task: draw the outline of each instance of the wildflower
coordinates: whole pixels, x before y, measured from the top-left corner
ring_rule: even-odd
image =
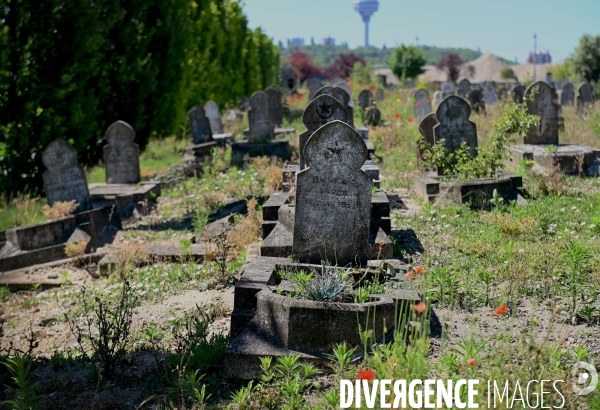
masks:
[[[379,245],[379,250],[382,250],[384,246],[384,244],[385,244],[383,240],[382,240]]]
[[[395,119],[401,119],[401,115],[399,114],[395,114]]]
[[[429,99],[426,100],[427,103],[431,103],[431,100]]]
[[[422,274],[424,273],[424,267],[422,266],[418,266],[415,270],[417,274],[421,275]]]
[[[350,81],[350,77],[346,77],[345,81],[346,80],[348,83]]]
[[[371,108],[367,107],[366,106],[365,111],[369,111],[369,109]]]
[[[412,271],[410,271],[404,276],[408,279],[412,279],[414,276],[414,272]]]
[[[427,306],[425,303],[421,302],[418,304],[414,305],[414,309],[419,313],[422,313],[426,311],[427,307]]]
[[[375,105],[377,104],[377,101],[372,101],[372,104]]]
[[[357,373],[358,379],[361,380],[373,381],[375,375],[375,371],[370,369],[366,369],[364,370],[359,370]]]
[[[397,97],[396,102],[400,102],[401,100],[402,99],[398,98]]]
[[[508,310],[506,306],[505,305],[501,305],[495,310],[495,314],[499,316],[503,315],[503,314],[507,313]]]
[[[415,104],[416,107],[419,107],[420,106],[420,102],[418,100]]]
[[[477,365],[477,361],[475,359],[471,358],[472,359],[467,360],[467,363],[468,365],[473,367]]]
[[[413,118],[411,117],[412,118],[408,118],[407,121],[409,122],[413,122]]]

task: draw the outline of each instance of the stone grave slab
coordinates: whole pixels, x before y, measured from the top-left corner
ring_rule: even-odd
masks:
[[[379,88],[377,88],[375,92],[375,99],[377,102],[381,102],[384,101],[385,97],[385,93],[383,89]]]
[[[218,104],[213,101],[209,101],[203,106],[206,117],[209,119],[211,130],[213,134],[223,134],[224,132],[222,120],[222,116],[221,116]]]
[[[271,119],[275,126],[283,124],[283,115],[282,94],[280,90],[275,86],[271,85],[264,92],[268,95],[269,99],[269,111]]]
[[[521,104],[524,102],[524,98],[526,89],[523,85],[518,85],[514,87],[513,87],[510,92],[510,97],[511,101],[517,103],[517,104]]]
[[[480,114],[485,114],[485,101],[483,97],[483,94],[481,90],[473,90],[468,94],[467,98],[471,107],[473,112]]]
[[[455,85],[450,82],[444,82],[441,86],[440,92],[441,91],[443,95],[443,98],[446,98],[451,95],[454,95],[455,89]]]
[[[581,111],[594,105],[595,101],[595,96],[594,89],[592,85],[588,83],[584,83],[579,87],[577,95],[577,109]]]
[[[232,152],[231,163],[233,166],[242,167],[244,166],[244,159],[247,155],[251,158],[264,156],[269,157],[275,157],[285,161],[289,159],[288,141],[273,141],[266,143],[240,142],[232,143]]]
[[[487,105],[492,106],[496,106],[497,104],[497,99],[496,88],[494,84],[489,82],[483,84],[483,99]]]
[[[140,174],[139,157],[140,153],[139,146],[133,142],[135,138],[135,132],[130,125],[122,121],[117,121],[108,128],[105,135],[105,140],[109,143],[104,148],[104,160],[107,184],[135,184],[139,183],[141,179]]]
[[[205,109],[199,105],[195,105],[189,110],[188,115],[190,122],[190,127],[192,135],[192,142],[194,145],[206,143],[213,141],[213,134],[211,128],[211,124],[209,118],[205,114]]]
[[[366,89],[362,91],[361,92],[358,97],[358,104],[360,108],[364,111],[367,107],[371,107],[373,102],[373,95],[371,91]]]
[[[417,144],[417,156],[418,168],[423,170],[425,168],[422,164],[423,160],[423,156],[425,152],[425,148],[420,147],[422,142],[429,146],[433,146],[435,144],[434,131],[434,127],[439,124],[435,112],[431,112],[424,117],[421,121],[419,125],[419,131],[422,136],[422,140]]]
[[[435,106],[439,106],[443,100],[444,98],[443,92],[439,90],[433,93],[433,99]]]
[[[439,124],[434,127],[434,135],[436,143],[443,139],[448,153],[453,153],[460,147],[463,142],[466,143],[470,153],[474,158],[477,154],[477,136],[476,125],[469,120],[471,109],[468,103],[463,99],[457,96],[453,95],[444,100],[437,110],[436,115]]]
[[[428,91],[424,89],[417,89],[414,95],[415,101],[413,110],[416,121],[421,122],[426,116],[432,112],[431,100],[430,100]]]
[[[469,80],[467,79],[462,79],[458,84],[456,91],[458,96],[459,96],[466,99],[471,90],[471,84]]]
[[[539,81],[527,87],[525,97],[528,101],[527,112],[532,115],[537,115],[541,119],[539,125],[530,131],[524,142],[526,144],[558,144],[559,120],[559,104],[555,102],[553,89],[545,82]]]
[[[568,82],[564,84],[563,83],[561,94],[560,96],[561,100],[561,106],[564,107],[569,106],[573,106],[574,104],[575,96],[573,83]]]
[[[507,169],[518,169],[519,163],[523,160],[530,160],[535,161],[536,165],[533,170],[541,174],[549,174],[558,166],[562,173],[570,175],[591,176],[597,176],[599,172],[598,167],[600,163],[600,150],[586,146],[575,144],[560,144],[555,147],[555,152],[549,153],[545,145],[522,144],[509,146],[507,149],[511,155],[505,162]]]
[[[250,142],[265,140],[271,140],[274,136],[274,131],[275,125],[271,117],[270,110],[270,99],[268,95],[260,91],[254,93],[251,97],[249,102],[250,106],[248,113],[249,129],[247,137]]]
[[[382,116],[381,112],[378,108],[374,106],[367,110],[365,114],[365,124],[371,127],[375,127],[380,126],[383,124],[382,120]]]

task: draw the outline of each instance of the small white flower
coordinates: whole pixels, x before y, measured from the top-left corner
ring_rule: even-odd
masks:
[[[521,248],[517,251],[522,254],[523,252],[524,254],[524,249],[522,248]]]
[[[574,210],[578,208],[575,206],[573,206],[569,209]]]

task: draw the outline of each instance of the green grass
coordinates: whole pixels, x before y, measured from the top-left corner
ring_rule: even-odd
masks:
[[[45,198],[32,198],[22,195],[9,201],[0,198],[0,231],[2,231],[16,227],[37,223],[47,220],[46,216],[42,212],[42,207],[47,203]]]

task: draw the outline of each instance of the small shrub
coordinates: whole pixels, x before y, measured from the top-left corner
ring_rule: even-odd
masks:
[[[257,209],[258,201],[253,198],[247,204],[247,217],[238,218],[236,225],[230,234],[230,241],[233,246],[230,256],[232,258],[237,257],[237,252],[245,250],[250,244],[262,238],[262,215]]]
[[[43,214],[50,220],[68,216],[77,208],[78,204],[75,200],[70,201],[62,202],[55,202],[53,206],[44,205],[42,209]]]
[[[16,354],[14,357],[6,359],[3,363],[11,375],[11,379],[15,387],[8,386],[14,397],[12,400],[8,400],[3,403],[9,405],[11,409],[18,410],[28,410],[38,408],[38,401],[42,397],[35,392],[38,382],[31,382],[32,372],[32,360],[28,355],[22,354]]]
[[[303,297],[309,300],[327,302],[342,300],[352,292],[352,283],[350,275],[343,269],[336,267],[326,269],[325,262],[322,262],[322,267],[320,272],[315,272],[311,278],[303,283],[299,283],[301,287],[301,293]]]
[[[504,233],[512,236],[527,235],[536,232],[539,227],[539,218],[532,216],[516,217],[508,213],[492,213],[494,214],[482,215],[481,219],[496,226]]]
[[[65,253],[67,257],[71,258],[84,255],[88,242],[89,241],[80,241],[82,242],[71,243],[67,244],[65,248]]]

